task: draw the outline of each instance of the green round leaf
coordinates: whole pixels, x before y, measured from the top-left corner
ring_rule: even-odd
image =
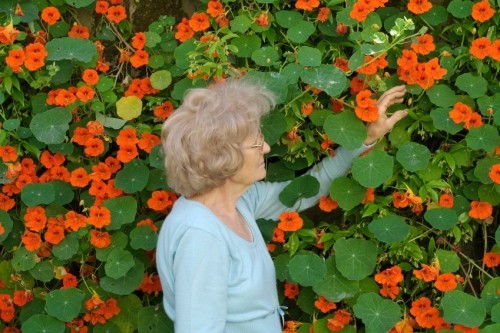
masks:
[[[495,233],[495,239],[496,245],[499,245],[500,247],[500,226],[498,226]]]
[[[256,35],[244,35],[239,37],[231,39],[231,45],[235,46],[237,49],[236,55],[243,58],[250,58],[253,52],[261,47],[261,39]]]
[[[34,115],[30,123],[29,127],[36,139],[46,144],[58,144],[64,142],[69,127],[69,123],[72,119],[70,111],[62,108],[55,108],[38,114]]]
[[[449,251],[441,249],[436,250],[436,255],[438,259],[440,272],[442,273],[455,272],[460,268],[460,259],[457,254],[457,253],[453,251]]]
[[[127,273],[126,275],[118,279],[114,279],[108,276],[104,276],[101,280],[101,286],[104,290],[120,295],[126,295],[130,294],[139,287],[142,281],[144,274],[144,267],[143,263],[138,260],[134,258],[135,264]]]
[[[351,112],[340,112],[340,113],[329,115],[325,121],[324,128],[326,135],[335,142],[341,145],[348,150],[354,150],[360,147],[365,139],[367,134],[366,128],[362,121]]]
[[[134,259],[132,254],[128,251],[124,250],[120,248],[114,248],[109,254],[106,262],[104,267],[105,269],[106,275],[114,279],[120,278],[126,275],[129,270],[134,266]]]
[[[325,121],[328,116],[332,114],[332,111],[327,109],[315,109],[309,116],[309,118],[314,125],[317,126],[324,126]]]
[[[33,277],[35,279],[39,281],[46,282],[48,282],[52,280],[54,276],[54,267],[51,262],[50,262],[46,260],[37,263],[34,268],[32,268],[29,272]]]
[[[344,72],[338,68],[334,66],[328,65],[322,65],[312,68],[307,68],[302,72],[301,77],[302,81],[312,86],[320,89],[327,93],[330,97],[335,97],[339,96],[348,85],[348,81]],[[349,113],[347,112],[341,112],[344,113]]]
[[[484,184],[478,187],[478,194],[481,202],[482,201],[486,201],[490,203],[493,206],[500,204],[500,192],[495,189],[499,186],[496,184]]]
[[[46,43],[46,49],[48,53],[46,60],[47,63],[51,61],[63,60],[63,59],[79,61],[85,63],[91,62],[93,59],[97,59],[98,55],[97,49],[92,41],[79,38],[64,37],[52,39]]]
[[[330,189],[330,195],[333,200],[337,201],[340,208],[347,211],[353,208],[358,205],[362,201],[365,196],[366,192],[366,188],[360,185],[353,180],[345,177],[339,177],[332,182]]]
[[[135,198],[130,196],[126,196],[122,197],[112,198],[103,202],[103,206],[109,209],[111,213],[111,223],[106,228],[109,230],[115,230],[120,229],[122,225],[130,223],[134,221],[137,210],[137,202]]]
[[[378,295],[372,292],[367,293],[359,296],[356,303],[353,307],[355,316],[362,320],[366,329],[366,333],[377,333],[386,332],[392,328],[401,318],[401,310],[397,303],[387,299],[385,299]]]
[[[497,93],[493,96],[483,96],[477,99],[477,103],[478,107],[481,112],[482,115],[487,117],[491,115],[491,110],[494,114],[500,112],[500,94],[498,93]]]
[[[441,84],[437,84],[428,89],[426,93],[430,100],[433,104],[444,108],[453,106],[456,102],[457,98],[455,94],[451,88],[447,85]]]
[[[285,187],[279,195],[279,199],[284,205],[288,207],[292,207],[299,199],[305,198],[309,198],[314,196],[318,193],[320,185],[318,181],[315,177],[308,175],[304,175],[293,180]]]
[[[4,230],[4,231],[0,236],[0,243],[1,243],[6,239],[7,239],[13,227],[13,222],[8,213],[2,210],[0,210],[0,223]]]
[[[276,22],[282,27],[285,28],[290,28],[294,26],[297,22],[302,21],[302,16],[299,12],[295,11],[290,11],[282,10],[275,13]]]
[[[441,303],[443,310],[443,316],[445,321],[450,323],[459,324],[470,327],[480,326],[483,322],[486,315],[486,311],[484,303],[479,299],[471,295],[459,290],[453,290],[445,293]]]
[[[150,76],[151,86],[155,89],[162,90],[167,88],[171,84],[172,80],[172,76],[170,72],[166,70],[160,70],[155,72]]]
[[[480,333],[496,333],[500,331],[500,323],[496,323],[496,324],[487,325],[480,329]]]
[[[132,95],[133,96],[128,96],[120,98],[116,103],[117,114],[120,118],[128,121],[136,118],[140,116],[142,112],[142,100],[136,96]]]
[[[187,40],[175,48],[174,52],[175,64],[178,67],[183,70],[189,68],[191,59],[188,55],[196,49],[195,40],[194,38]],[[190,84],[193,81],[186,78],[184,79],[188,80]]]
[[[495,305],[494,305],[491,311],[491,317],[493,322],[500,323],[500,303],[499,303]],[[500,330],[500,325],[499,328]]]
[[[118,306],[121,310],[119,314],[111,319],[114,324],[120,328],[120,331],[116,333],[129,332],[136,332],[138,320],[137,315],[143,306],[140,298],[134,294],[132,294],[118,299]]]
[[[49,204],[55,202],[55,189],[51,183],[30,183],[32,184],[27,184],[22,188],[21,195],[21,200],[29,207],[36,206],[42,204]]]
[[[482,149],[490,152],[494,150],[500,141],[497,128],[494,126],[486,124],[480,127],[471,128],[469,132],[465,138],[468,147],[474,150],[478,150]]]
[[[286,167],[282,161],[279,161],[279,162],[268,164],[267,168],[266,179],[268,181],[274,182],[292,180],[295,176],[295,172],[292,170]]]
[[[310,66],[312,67],[321,65],[321,57],[322,55],[320,51],[316,48],[314,48],[306,46],[302,46],[297,53],[297,54],[296,58],[299,63],[300,64],[304,66]]]
[[[326,261],[327,273],[324,278],[324,279],[314,285],[313,290],[319,295],[323,296],[333,302],[339,302],[345,299],[354,297],[358,291],[359,287],[359,281],[347,280],[338,270],[336,266],[335,257],[331,255]]]
[[[276,99],[276,103],[280,103],[285,102],[288,94],[288,89],[287,85],[284,85],[283,82],[284,78],[280,73],[273,72],[249,71],[245,76],[245,81],[262,86],[269,90],[274,94]],[[271,114],[279,113],[283,115],[282,113],[278,112],[271,112]]]
[[[115,180],[115,186],[123,190],[127,193],[135,193],[140,191],[144,189],[148,183],[149,175],[149,168],[145,166],[141,160],[136,159],[124,165],[123,169],[117,172]]]
[[[66,3],[73,7],[78,8],[82,8],[94,3],[96,1],[92,0],[64,0]]]
[[[444,108],[436,108],[438,109],[433,109],[430,113],[434,126],[436,129],[445,131],[451,134],[455,134],[463,129],[463,124],[456,124],[449,116],[449,110]]]
[[[19,119],[7,119],[3,124],[2,129],[6,130],[7,131],[14,131],[20,126],[21,122],[21,120]]]
[[[394,166],[393,158],[382,150],[372,150],[365,155],[355,158],[352,165],[352,177],[365,187],[377,187],[382,184],[392,176],[393,164]]]
[[[374,234],[377,239],[385,243],[391,243],[403,241],[407,236],[409,232],[410,228],[403,218],[396,215],[391,215],[374,220],[368,225],[368,229]]]
[[[447,8],[448,12],[456,18],[465,18],[469,16],[470,16],[472,9],[473,4],[472,1],[465,0],[452,0],[449,4]]]
[[[289,265],[289,269],[290,275],[295,282],[303,286],[312,286],[321,281],[325,275],[327,270],[326,268],[325,261],[315,253],[310,253],[304,254],[300,253],[302,254],[297,254],[290,259]]]
[[[128,244],[128,236],[124,233],[122,231],[118,231],[114,233],[113,233],[111,237],[112,240],[110,245],[106,248],[98,249],[96,249],[96,258],[100,261],[101,261],[105,262],[112,251],[117,248],[124,249]]]
[[[154,47],[162,41],[162,39],[160,35],[156,32],[152,31],[147,31],[145,32],[146,40],[146,47],[152,48]]]
[[[399,146],[396,156],[397,161],[403,166],[403,168],[411,172],[419,171],[426,169],[430,159],[431,155],[430,151],[426,146],[413,142],[409,141]]]
[[[152,250],[156,248],[156,244],[158,239],[158,235],[151,228],[147,226],[139,226],[135,228],[130,232],[130,246],[134,249]]]
[[[500,277],[495,277],[486,283],[481,293],[481,298],[483,301],[487,312],[490,312],[493,306],[500,303],[500,295],[498,294],[498,290],[500,287]]]
[[[256,50],[252,53],[251,58],[256,64],[260,66],[267,67],[274,65],[274,63],[278,61],[280,56],[276,48],[270,46],[266,46]]]
[[[52,254],[57,258],[63,260],[68,260],[72,258],[78,252],[79,248],[79,242],[78,237],[76,233],[70,233],[58,244],[54,245],[52,248]]]
[[[173,323],[168,317],[165,313],[162,307],[156,306],[148,306],[141,309],[138,313],[138,333],[174,333],[174,328]]]
[[[483,184],[490,184],[493,182],[489,176],[489,173],[493,165],[498,164],[500,164],[500,159],[498,158],[493,158],[485,157],[485,158],[478,160],[476,166],[474,170],[474,176],[478,178]]]
[[[230,23],[231,31],[235,33],[245,33],[250,27],[252,23],[252,21],[245,15],[240,15],[233,18]]]
[[[150,153],[149,156],[149,165],[154,168],[159,169],[163,171],[164,169],[164,162],[162,150],[162,146],[161,145],[157,145],[152,148]]]
[[[446,9],[442,6],[437,5],[433,5],[431,9],[428,11],[422,14],[423,19],[425,19],[430,25],[435,26],[444,23],[448,20],[448,13]]]
[[[85,295],[80,289],[74,288],[66,288],[64,289],[60,289],[54,290],[48,293],[46,299],[45,311],[50,315],[64,322],[67,322],[72,320],[78,316],[82,307]]]
[[[457,77],[455,84],[458,88],[465,92],[472,98],[477,98],[482,96],[486,94],[488,86],[488,82],[482,77],[470,73],[466,73]]]
[[[343,276],[350,280],[361,280],[372,273],[377,261],[377,247],[372,241],[351,238],[351,239],[340,238],[342,239],[337,240],[334,245],[336,258],[336,266]]]
[[[22,324],[21,331],[24,333],[38,333],[42,332],[47,333],[64,333],[66,328],[65,323],[54,318],[50,316],[42,314],[35,314],[29,318]]]
[[[291,279],[291,277],[289,273],[288,266],[290,259],[290,254],[288,253],[282,253],[273,259],[275,268],[276,268],[276,278],[280,281],[292,280]]]
[[[439,230],[448,230],[452,228],[457,224],[458,220],[457,215],[455,211],[449,208],[437,208],[435,209],[431,209],[426,211],[424,215],[424,219],[428,222],[435,228]]]
[[[50,182],[49,183],[53,186],[55,194],[55,198],[54,203],[57,205],[63,206],[72,202],[74,198],[74,193],[71,186],[67,183],[59,180],[54,180]]]
[[[109,321],[104,324],[100,324],[98,323],[94,326],[93,331],[93,333],[122,333],[122,331],[114,322],[110,321]],[[117,317],[115,317],[111,319],[115,319]]]
[[[104,92],[108,91],[112,89],[114,84],[114,80],[111,78],[104,75],[99,75],[99,79],[95,87],[100,92]]]
[[[299,44],[306,42],[309,38],[315,31],[315,26],[312,22],[300,20],[301,21],[295,22],[293,26],[289,28],[286,35],[289,40],[294,43]]]

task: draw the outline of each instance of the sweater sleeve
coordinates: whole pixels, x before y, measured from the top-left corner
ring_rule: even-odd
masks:
[[[330,186],[333,180],[347,174],[351,166],[353,159],[372,146],[363,145],[356,150],[352,151],[347,150],[342,147],[336,148],[334,156],[325,158],[319,163],[311,168],[306,174],[313,176],[320,182],[320,188],[318,194],[310,198],[298,200],[293,207],[288,207],[282,204],[279,200],[279,193],[292,181],[280,182],[258,182],[244,194],[249,196],[245,198],[249,202],[249,206],[254,208],[255,217],[276,220],[283,211],[291,211],[304,210],[311,207],[317,203],[320,197],[328,194]]]
[[[175,302],[175,317],[174,324],[176,333],[223,333],[225,325],[227,310],[227,281],[229,266],[229,254],[225,245],[219,240],[206,231],[199,229],[188,229],[181,239],[176,252],[173,266],[174,274]]]

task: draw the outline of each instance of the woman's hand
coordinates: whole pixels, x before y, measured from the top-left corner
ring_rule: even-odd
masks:
[[[368,146],[383,136],[391,130],[396,123],[407,115],[407,110],[399,110],[395,112],[389,117],[386,114],[387,108],[394,104],[403,102],[406,91],[406,85],[402,85],[400,86],[396,86],[384,92],[378,100],[376,104],[379,116],[377,120],[368,124],[367,127],[367,137],[364,143]]]

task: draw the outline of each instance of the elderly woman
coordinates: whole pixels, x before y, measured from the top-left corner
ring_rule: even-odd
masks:
[[[272,94],[261,87],[238,79],[230,79],[207,88],[190,90],[186,95],[183,103],[163,125],[162,140],[168,183],[171,188],[182,195],[175,203],[161,229],[157,247],[157,264],[163,288],[165,311],[174,322],[176,333],[212,332],[241,333],[282,333],[274,264],[256,222],[260,218],[276,220],[281,212],[291,209],[279,202],[278,195],[289,182],[270,183],[261,181],[266,175],[264,155],[271,150],[259,130],[261,118],[275,105]],[[300,208],[305,209],[315,204],[321,196],[327,194],[332,180],[347,173],[353,159],[390,130],[397,121],[406,115],[406,111],[398,111],[386,118],[385,112],[388,106],[404,101],[405,87],[399,86],[386,91],[378,101],[380,119],[368,126],[368,135],[364,145],[354,152],[338,148],[334,157],[326,158],[308,172],[322,183],[317,196],[300,202]]]

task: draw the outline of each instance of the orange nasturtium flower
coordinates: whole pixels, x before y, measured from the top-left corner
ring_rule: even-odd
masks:
[[[439,268],[435,265],[430,265],[422,264],[422,268],[419,270],[413,270],[413,273],[416,278],[420,280],[424,280],[426,282],[431,282],[435,280],[439,274]]]
[[[469,120],[473,112],[471,108],[467,105],[461,102],[458,102],[454,104],[453,108],[449,113],[450,118],[456,123],[458,124],[462,122],[465,122]]]
[[[96,1],[96,3],[95,12],[98,14],[105,15],[107,12],[109,8],[109,4],[108,2],[103,0],[98,0],[100,1]]]
[[[488,20],[494,16],[495,12],[493,8],[492,9],[488,0],[483,0],[476,3],[472,6],[472,11],[471,15],[473,19],[479,22],[484,22]]]
[[[43,9],[41,13],[41,19],[49,25],[54,25],[61,17],[61,15],[57,7],[50,6]]]
[[[111,222],[111,213],[108,208],[101,206],[92,206],[89,210],[89,215],[87,219],[87,223],[97,228],[101,228],[110,224]]]
[[[483,59],[487,57],[489,54],[491,43],[491,41],[486,37],[481,37],[472,41],[471,46],[469,51],[471,55],[472,55],[479,59]]]
[[[91,236],[90,240],[90,244],[96,247],[97,248],[104,248],[108,247],[111,243],[111,238],[108,232],[95,230],[96,229],[92,229],[90,232],[90,236]]]
[[[473,218],[480,219],[485,219],[491,216],[493,211],[493,208],[490,203],[487,202],[473,201],[470,203],[470,207],[469,216]]]
[[[489,178],[496,184],[500,184],[500,164],[496,163],[498,164],[493,165],[490,170],[488,174]]]
[[[483,258],[483,262],[486,267],[491,268],[498,267],[496,266],[500,265],[500,253],[490,252],[488,252],[484,254]]]
[[[327,328],[331,331],[341,331],[352,319],[352,314],[342,309],[340,309],[335,312],[333,318],[328,319],[327,324]]]
[[[137,137],[136,130],[132,128],[121,129],[116,139],[116,143],[120,146],[128,144],[136,145],[139,141]]]
[[[417,299],[411,303],[410,313],[415,317],[419,316],[420,315],[430,308],[431,308],[431,302],[429,298],[425,297],[420,297],[422,298]]]
[[[408,10],[413,13],[416,14],[422,14],[428,11],[432,8],[432,3],[427,0],[410,0],[407,5]]]
[[[22,242],[25,246],[27,250],[31,252],[32,251],[38,250],[42,245],[42,241],[39,234],[37,233],[26,230],[22,236],[21,237]]]
[[[116,156],[119,161],[123,163],[127,163],[131,161],[139,155],[139,153],[136,145],[134,144],[124,144],[119,146],[119,149]]]
[[[162,104],[158,106],[153,110],[155,117],[159,118],[160,120],[164,120],[166,119],[173,113],[174,109],[173,105],[170,101],[166,100]]]
[[[146,43],[146,36],[144,32],[137,32],[132,38],[132,46],[136,49],[143,49]]]
[[[305,11],[312,11],[313,9],[318,7],[320,3],[319,0],[297,0],[295,4],[295,8],[304,10]]]
[[[293,283],[285,282],[284,287],[284,296],[290,299],[294,299],[299,293],[299,288],[298,284]]]
[[[364,21],[368,15],[369,14],[370,14],[372,10],[370,8],[365,2],[359,1],[354,4],[350,13],[350,17],[360,22]]]
[[[209,17],[204,13],[194,13],[191,17],[188,23],[191,29],[195,32],[202,31],[208,29],[210,26]]]
[[[17,152],[17,151],[14,147],[7,145],[5,146],[0,146],[0,158],[1,158],[3,162],[12,162],[16,161],[18,157]]]
[[[34,207],[28,207],[24,216],[23,217],[26,222],[25,225],[29,230],[36,232],[42,231],[46,227],[47,219],[44,208],[40,206],[36,206]]]
[[[337,308],[336,304],[333,302],[328,301],[324,296],[320,296],[314,303],[315,307],[323,313],[327,313],[329,311]]]
[[[439,275],[436,279],[434,283],[434,286],[440,291],[444,292],[448,291],[453,290],[457,287],[457,281],[456,276],[452,273],[444,273]]]
[[[415,318],[418,325],[422,328],[432,328],[440,318],[440,314],[438,309],[434,307],[430,307],[424,311]]]
[[[285,231],[296,231],[302,228],[303,224],[303,220],[302,219],[297,212],[282,212],[279,217],[280,221],[277,227],[282,230]]]
[[[167,191],[163,190],[152,191],[151,199],[150,197],[147,201],[147,203],[148,207],[156,211],[161,212],[171,207],[175,201],[177,199],[175,194],[172,192]]]
[[[188,40],[192,38],[194,34],[194,30],[190,27],[188,18],[182,18],[181,22],[176,26],[177,30],[175,34],[175,39],[176,39],[181,42],[187,41]]]
[[[54,225],[49,227],[48,226],[47,230],[44,235],[44,238],[47,243],[55,245],[55,244],[59,244],[65,237],[64,231],[64,227],[58,225]]]
[[[157,145],[161,142],[159,137],[156,135],[152,134],[148,132],[144,132],[146,133],[143,133],[141,138],[138,143],[138,147],[148,153],[150,153],[152,148]]]
[[[500,39],[496,39],[490,46],[488,53],[491,58],[497,61],[500,61]]]
[[[104,151],[104,143],[101,139],[95,138],[88,138],[90,139],[86,140],[84,145],[85,147],[84,152],[87,156],[96,157],[103,153]]]
[[[83,81],[89,85],[94,85],[98,83],[99,79],[99,75],[97,71],[93,69],[85,69],[82,75],[82,77]]]
[[[5,59],[6,64],[10,67],[13,71],[20,70],[20,68],[23,64],[26,59],[26,55],[22,49],[14,49],[9,51],[8,55]]]
[[[146,65],[148,65],[149,61],[149,54],[145,51],[141,49],[138,49],[129,59],[130,63],[133,67],[137,68]]]
[[[79,101],[84,102],[84,103],[93,99],[95,95],[95,93],[93,89],[87,86],[80,86],[77,91],[76,96]]]
[[[125,8],[121,5],[116,5],[118,6],[110,6],[108,9],[106,16],[109,20],[113,22],[118,24],[119,23],[123,20],[127,18],[127,16]]]
[[[326,22],[327,21],[331,11],[328,7],[323,7],[319,9],[318,15],[317,17],[318,21],[322,22]]]
[[[74,38],[87,39],[91,38],[90,37],[89,29],[87,27],[79,25],[76,23],[74,23],[74,24],[68,33],[68,36]]]
[[[338,208],[338,203],[329,196],[322,196],[319,200],[319,207],[322,211],[326,212],[330,212]]]
[[[444,193],[440,196],[439,201],[439,206],[441,207],[448,208],[452,208],[454,204],[454,198],[451,194],[447,193]]]
[[[210,0],[207,5],[207,12],[211,17],[215,18],[219,16],[224,13],[224,9],[222,3],[216,0]]]
[[[424,64],[424,69],[427,75],[431,77],[431,78],[435,80],[439,80],[445,76],[447,72],[448,71],[440,66],[438,58],[435,57],[425,63]]]
[[[85,216],[74,211],[69,211],[65,214],[64,219],[64,227],[69,230],[73,231],[77,231],[81,228],[85,227],[87,223],[87,219]]]
[[[4,26],[0,26],[0,43],[7,44],[12,44],[17,38],[20,32],[20,31],[15,28],[14,27],[12,20],[8,25]]]
[[[428,34],[424,34],[424,35],[416,37],[417,43],[413,43],[410,45],[413,50],[417,53],[419,54],[426,55],[435,50],[435,46],[434,41],[432,35]]]

